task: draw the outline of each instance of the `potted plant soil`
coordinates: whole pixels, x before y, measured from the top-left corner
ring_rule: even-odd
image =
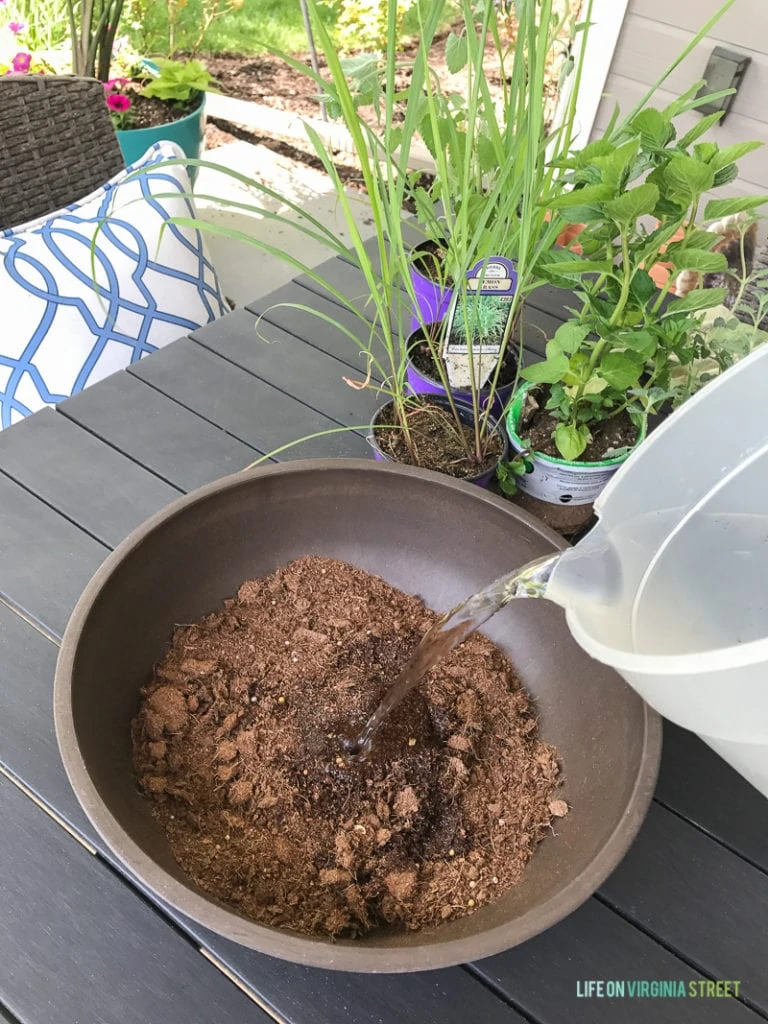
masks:
[[[105,83],[106,101],[111,112],[119,143],[127,164],[135,163],[153,143],[163,140],[176,142],[190,159],[199,159],[204,135],[205,123],[205,93],[211,89],[213,78],[198,60],[178,61],[159,59],[153,62],[144,62],[132,78],[111,79]]]
[[[378,409],[372,420],[370,438],[375,457],[436,471],[486,487],[494,477],[499,463],[505,460],[508,449],[508,441],[500,422],[494,416],[488,416],[481,431],[471,404],[437,395],[425,395],[412,398],[405,398],[399,403],[393,400]]]

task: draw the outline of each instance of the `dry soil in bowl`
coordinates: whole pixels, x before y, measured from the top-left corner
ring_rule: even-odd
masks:
[[[168,652],[145,690],[132,728],[137,776],[181,866],[201,888],[259,923],[325,936],[360,936],[374,929],[417,929],[470,913],[517,885],[536,846],[568,807],[555,796],[560,774],[555,750],[538,739],[535,709],[505,655],[488,639],[476,633],[436,667],[386,724],[368,761],[352,764],[343,757],[342,736],[363,723],[435,617],[422,602],[345,563],[315,556],[302,558],[264,578],[246,582],[222,610],[177,629]]]

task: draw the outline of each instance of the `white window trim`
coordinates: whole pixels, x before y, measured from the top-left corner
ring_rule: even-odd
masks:
[[[625,20],[629,0],[593,0],[592,23],[589,34],[576,110],[574,147],[580,148],[588,143],[596,121],[598,110],[604,94],[605,87],[612,64],[621,30]],[[566,105],[570,89],[567,85],[559,102]],[[579,35],[576,47],[582,46],[583,36]],[[572,84],[572,75],[566,82]],[[578,59],[578,49],[574,56]]]

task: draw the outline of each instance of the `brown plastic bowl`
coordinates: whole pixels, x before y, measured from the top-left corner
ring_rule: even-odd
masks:
[[[561,609],[545,601],[515,601],[484,629],[509,654],[538,703],[542,738],[558,747],[567,778],[561,793],[572,809],[538,848],[518,887],[473,915],[430,930],[333,942],[255,924],[202,892],[175,863],[168,844],[138,790],[131,764],[130,723],[137,709],[138,693],[165,649],[175,623],[189,622],[217,608],[247,578],[263,575],[297,557],[311,553],[341,558],[376,574],[402,590],[420,595],[430,607],[442,612],[504,572],[565,545],[559,537],[510,504],[471,485],[425,471],[355,460],[292,462],[232,476],[198,490],[155,515],[124,541],[96,572],[75,609],[63,640],[55,678],[55,719],[61,754],[75,792],[97,830],[126,867],[159,897],[212,930],[262,952],[304,964],[352,971],[399,972],[445,967],[491,955],[518,944],[559,921],[581,904],[616,867],[636,834],[652,797],[660,756],[660,719],[613,671],[591,660],[570,637]]]

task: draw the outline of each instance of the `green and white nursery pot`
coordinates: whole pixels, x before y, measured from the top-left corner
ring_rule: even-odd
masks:
[[[518,490],[535,499],[559,506],[591,506],[612,477],[642,441],[645,435],[644,429],[632,450],[618,457],[594,462],[571,461],[538,452],[532,453],[527,457],[532,466],[532,471],[516,478]],[[520,388],[515,396],[507,414],[506,426],[511,448],[517,453],[527,450],[518,432],[525,396],[532,385],[528,384]]]

